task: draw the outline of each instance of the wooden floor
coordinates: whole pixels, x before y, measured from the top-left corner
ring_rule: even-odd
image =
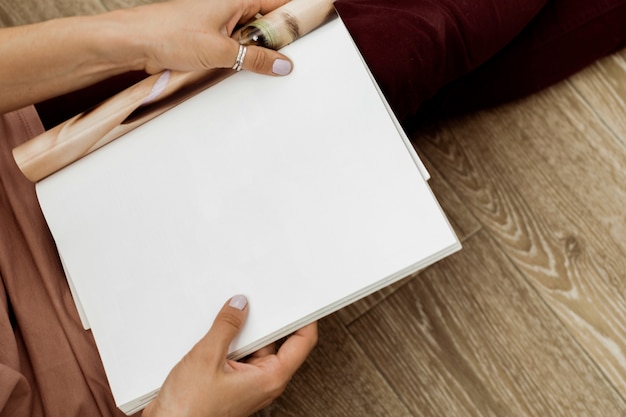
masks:
[[[431,185],[462,241],[465,249],[389,290],[381,292],[322,321],[319,347],[280,400],[259,416],[626,416],[626,156],[626,50],[605,59],[564,82],[525,100],[423,129],[412,134],[414,144],[432,174]]]
[[[321,321],[319,346],[280,399],[257,416],[447,416],[626,416],[626,169],[626,50],[607,58],[561,84],[519,102],[418,130],[411,138],[432,175],[431,185],[464,245],[464,250],[428,269]],[[0,19],[11,24],[67,12],[68,0],[55,6],[0,0]],[[77,13],[98,11],[124,5],[125,1],[95,1],[91,7],[73,8]]]

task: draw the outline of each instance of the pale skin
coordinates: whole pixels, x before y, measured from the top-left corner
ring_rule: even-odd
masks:
[[[0,54],[2,61],[0,68],[0,113],[4,113],[88,86],[115,75],[134,70],[143,70],[152,74],[167,69],[185,71],[232,67],[237,57],[238,43],[230,37],[237,24],[248,22],[258,13],[266,13],[285,3],[286,0],[174,0],[92,16],[67,17],[30,25],[0,29]],[[276,59],[292,62],[281,53],[258,47],[249,47],[242,69],[268,75],[285,75],[284,64],[280,74],[274,73]]]
[[[237,25],[247,22],[258,13],[268,13],[288,0],[173,0],[94,16],[63,18],[25,26],[0,29],[0,114],[4,113],[85,87],[119,74],[134,70],[156,73],[166,70],[191,71],[233,67],[240,45],[230,37]],[[247,301],[239,296],[234,306],[227,302],[219,313],[209,331],[173,369],[156,397],[143,412],[143,417],[175,416],[180,417],[245,417],[268,405],[283,392],[287,384],[317,343],[317,327],[315,323],[295,332],[276,350],[274,345],[264,348],[238,363],[227,358],[229,345],[241,328],[248,313]],[[291,68],[291,61],[281,53],[259,47],[249,46],[242,69],[268,75],[287,75]]]

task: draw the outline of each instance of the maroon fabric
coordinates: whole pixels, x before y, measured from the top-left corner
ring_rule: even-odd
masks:
[[[93,85],[61,96],[52,98],[43,102],[34,104],[37,110],[44,127],[47,130],[67,120],[72,117],[89,109],[128,87],[140,81],[149,75],[142,71],[134,71],[132,72],[124,73]]]
[[[441,113],[458,113],[504,102],[536,91],[568,76],[597,59],[623,46],[626,30],[624,11],[625,0],[554,0],[500,1],[478,0],[336,0],[336,7],[398,117],[402,120],[417,113],[428,100]]]
[[[0,116],[0,276],[2,284],[0,288],[0,417],[17,417],[59,416],[68,417],[122,417],[122,413],[115,407],[99,356],[90,332],[83,330],[62,269],[54,243],[39,207],[33,185],[19,171],[11,155],[12,148],[44,130],[33,107]]]
[[[443,88],[427,106],[429,111],[444,115],[458,114],[504,103],[538,91],[571,75],[597,60],[626,46],[626,0],[560,0],[550,2],[516,39],[478,69]]]

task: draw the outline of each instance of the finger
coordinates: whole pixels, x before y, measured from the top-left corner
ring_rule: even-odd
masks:
[[[318,335],[317,323],[315,322],[297,331],[285,341],[278,351],[277,355],[286,372],[290,375],[293,375],[304,362],[317,343]]]
[[[242,66],[245,70],[261,74],[279,76],[288,75],[292,70],[293,64],[287,57],[279,52],[266,48],[255,46],[248,46]]]
[[[193,350],[200,354],[207,360],[211,362],[214,367],[221,367],[226,359],[231,342],[239,332],[245,321],[248,310],[246,297],[242,295],[238,295],[233,297],[225,304],[217,315],[212,326],[208,332],[198,343]]]
[[[262,14],[265,14],[287,3],[289,1],[287,0],[260,0],[260,11],[258,11]]]
[[[239,23],[246,23],[252,19],[256,14],[266,14],[287,3],[289,0],[246,0],[246,4],[244,8],[241,19]]]

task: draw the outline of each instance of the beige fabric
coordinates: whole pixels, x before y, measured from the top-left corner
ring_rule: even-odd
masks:
[[[83,330],[63,273],[55,246],[37,202],[33,185],[21,175],[11,155],[11,148],[44,130],[34,109],[31,107],[0,116],[0,275],[2,279],[0,290],[0,417],[36,417],[41,416],[68,417],[123,416],[114,405],[102,366],[90,332]]]

